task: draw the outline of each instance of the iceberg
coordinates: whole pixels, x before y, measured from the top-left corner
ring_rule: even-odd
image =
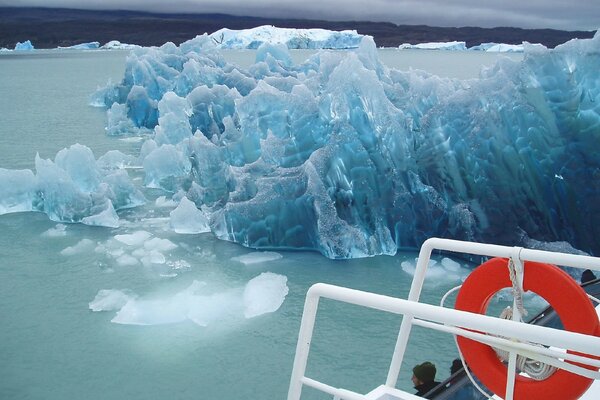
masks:
[[[408,43],[401,44],[399,47],[401,49],[407,49],[430,50],[439,50],[462,51],[467,50],[466,42],[462,41],[453,41],[451,42],[431,42],[421,43],[413,45]]]
[[[310,29],[282,28],[265,25],[249,29],[235,30],[224,28],[208,35],[219,49],[256,49],[265,44],[283,44],[289,49],[346,49],[358,47],[363,36],[359,34],[354,30],[334,31],[314,28]]]
[[[217,237],[257,249],[305,249],[317,251],[331,258],[350,258],[396,253],[399,248],[416,248],[426,239],[433,236],[515,245],[529,238],[545,242],[566,241],[579,250],[600,254],[600,244],[595,235],[600,213],[598,174],[600,170],[600,85],[596,76],[600,63],[600,33],[592,39],[571,41],[552,50],[525,45],[523,61],[503,59],[473,80],[443,79],[426,73],[388,69],[379,61],[374,40],[365,36],[357,49],[345,52],[320,51],[301,64],[293,64],[285,46],[262,44],[257,51],[257,62],[246,70],[225,61],[211,36],[203,35],[181,44],[134,50],[128,59],[123,81],[103,90],[105,107],[121,107],[122,120],[134,130],[147,129],[155,135],[144,143],[140,156],[146,173],[145,184],[174,193],[181,192],[208,216],[211,230]]]
[[[99,42],[89,42],[87,43],[82,43],[75,45],[64,47],[59,46],[58,49],[65,50],[92,50],[97,49],[101,46]]]
[[[34,47],[30,40],[27,40],[23,42],[18,42],[15,46],[14,50],[17,51],[29,51],[34,50]]]
[[[141,192],[135,187],[124,170],[112,168],[104,169],[96,160],[91,150],[85,146],[76,144],[58,152],[54,161],[40,158],[38,154],[35,160],[36,174],[29,170],[14,170],[0,169],[0,214],[22,211],[37,211],[46,213],[51,220],[59,222],[80,223],[99,226],[118,227],[117,210],[135,207],[145,203],[145,199]]]
[[[132,44],[121,43],[120,41],[116,40],[112,40],[101,46],[100,49],[111,50],[130,50],[138,48],[140,48],[140,46]]]

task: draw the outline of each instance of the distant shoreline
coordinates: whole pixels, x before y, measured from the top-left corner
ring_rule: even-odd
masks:
[[[390,23],[362,21],[330,21],[242,17],[220,14],[156,14],[126,11],[96,11],[65,9],[0,7],[0,47],[11,49],[19,42],[30,40],[38,50],[72,46],[93,41],[104,43],[114,40],[144,46],[159,46],[167,42],[178,44],[202,34],[214,32],[222,28],[247,29],[262,25],[272,25],[285,28],[320,28],[337,31],[350,29],[364,35],[373,36],[377,45],[383,47],[397,47],[405,43],[412,43],[464,41],[468,47],[490,42],[512,44],[520,44],[524,41],[541,44],[551,48],[575,38],[592,38],[595,31],[564,31],[549,29],[526,29],[505,27],[491,28],[466,27],[454,28],[419,25],[397,25]]]

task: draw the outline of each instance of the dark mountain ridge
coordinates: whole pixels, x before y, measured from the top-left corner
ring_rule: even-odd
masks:
[[[469,27],[434,27],[423,25],[398,25],[386,22],[354,21],[336,21],[247,17],[219,14],[159,14],[131,11],[99,11],[52,8],[28,8],[0,7],[0,47],[13,49],[17,42],[30,40],[37,49],[66,46],[95,41],[103,44],[111,40],[146,46],[159,46],[169,41],[179,44],[200,34],[213,32],[225,27],[232,29],[245,29],[263,25],[271,25],[288,28],[320,28],[332,30],[355,29],[361,34],[373,36],[378,46],[395,47],[403,43],[465,41],[468,47],[488,42],[519,44],[523,41],[543,44],[550,48],[574,38],[591,38],[595,31],[565,31],[550,29],[526,29],[506,27],[489,28]]]

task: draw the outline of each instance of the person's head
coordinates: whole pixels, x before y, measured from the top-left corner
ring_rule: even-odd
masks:
[[[457,358],[458,359],[453,360],[450,370],[450,374],[452,375],[457,372],[463,367],[462,362],[461,360]]]
[[[582,273],[581,279],[581,283],[583,284],[590,281],[597,279],[595,275],[591,270],[587,269]]]
[[[434,364],[430,362],[424,362],[423,364],[417,365],[413,368],[413,373],[412,380],[414,385],[417,386],[426,383],[434,381],[436,373],[436,368]]]

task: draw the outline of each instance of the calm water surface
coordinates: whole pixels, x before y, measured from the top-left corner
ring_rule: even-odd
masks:
[[[60,236],[47,234],[58,226],[41,213],[0,215],[0,399],[224,399],[282,399],[286,397],[305,293],[313,282],[327,282],[402,297],[407,295],[412,277],[400,268],[404,260],[414,261],[415,253],[348,261],[331,261],[315,253],[282,252],[282,259],[248,267],[230,259],[252,251],[214,238],[211,234],[177,235],[168,228],[168,209],[155,208],[153,199],[166,193],[144,190],[150,205],[120,214],[123,225],[118,230],[70,224]],[[104,134],[106,111],[88,106],[90,93],[108,81],[120,81],[124,70],[126,52],[101,52],[57,51],[0,55],[0,168],[18,169],[33,168],[35,154],[51,159],[61,149],[78,142],[91,148],[97,158],[113,148],[136,156],[142,143],[123,141]],[[101,289],[127,289],[145,298],[162,299],[179,292],[196,280],[205,282],[216,293],[239,287],[266,270],[288,277],[289,293],[279,311],[250,319],[232,319],[202,327],[189,322],[168,325],[142,326],[112,324],[113,311],[94,313],[87,306]],[[366,392],[384,381],[401,318],[355,307],[323,301],[307,373],[329,384]],[[185,260],[191,267],[176,270],[118,265],[93,249],[119,234],[128,233],[144,230],[179,245],[168,254],[169,261]],[[410,367],[426,359],[438,363],[440,380],[448,376],[448,367],[455,356],[452,338],[415,328],[398,386],[410,389]],[[440,276],[425,288],[424,299],[434,304],[456,281]],[[384,61],[403,57],[429,58],[434,52],[380,51]],[[69,257],[60,251],[83,240],[88,238],[94,246]],[[241,52],[225,56],[249,64],[254,54]],[[327,398],[307,390],[306,398]],[[136,183],[140,181],[139,171],[130,172]],[[466,55],[453,53],[455,64]],[[306,53],[294,52],[294,57],[303,57]]]

